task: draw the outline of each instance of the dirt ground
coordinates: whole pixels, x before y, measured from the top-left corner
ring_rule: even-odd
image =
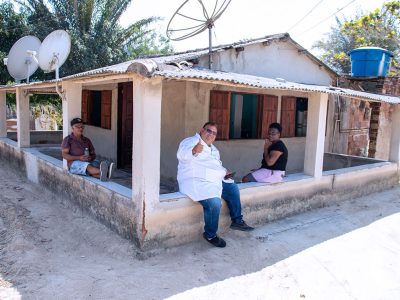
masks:
[[[223,249],[214,248],[202,240],[184,246],[142,253],[129,242],[86,215],[77,208],[58,196],[31,183],[3,165],[0,170],[0,299],[164,299],[169,297],[183,299],[217,299],[212,295],[218,295],[218,299],[243,299],[243,294],[248,299],[267,299],[269,294],[277,296],[272,299],[288,299],[288,289],[296,295],[295,299],[313,299],[306,288],[302,289],[293,270],[277,269],[276,264],[285,264],[286,260],[327,241],[346,234],[400,212],[400,188],[345,202],[259,227],[251,233],[237,232],[229,230],[219,233],[226,239],[228,246]],[[256,273],[273,266],[279,274],[266,277],[256,277]],[[246,290],[246,284],[253,285],[258,283],[266,289],[259,294],[252,294],[252,290]],[[285,285],[289,277],[293,279],[295,288]],[[393,262],[390,266],[399,270],[399,262]],[[400,286],[395,287],[395,295],[400,296]],[[240,285],[242,294],[233,292]],[[350,294],[352,299],[359,299],[356,293]],[[269,292],[265,280],[271,280]],[[391,250],[400,250],[396,243]],[[399,279],[397,274],[393,280]]]

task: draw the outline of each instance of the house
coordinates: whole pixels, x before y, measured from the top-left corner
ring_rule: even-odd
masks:
[[[178,192],[160,195],[160,180],[175,181],[177,168],[176,149],[183,138],[193,134],[208,120],[214,120],[220,125],[216,143],[225,166],[236,171],[239,177],[260,164],[263,138],[270,123],[278,120],[284,126],[283,138],[289,150],[288,175],[283,183],[273,184],[247,183],[240,185],[244,213],[251,224],[259,224],[322,205],[394,186],[399,183],[400,139],[400,98],[376,94],[331,86],[338,79],[335,73],[291,39],[288,34],[281,34],[214,48],[211,57],[212,70],[205,68],[209,62],[208,51],[204,49],[166,56],[144,58],[68,76],[59,80],[0,86],[0,158],[26,173],[29,179],[68,197],[98,219],[143,248],[177,245],[199,238],[202,228],[202,207]],[[29,113],[29,95],[36,93],[58,93],[63,101],[64,137],[70,132],[69,120],[80,115],[87,123],[85,133],[90,136],[99,155],[118,162],[118,168],[132,168],[132,189],[124,188],[113,182],[100,182],[96,179],[70,175],[61,162],[42,154],[30,144],[29,129],[26,118]],[[335,97],[373,102],[385,102],[393,108],[391,139],[387,161],[324,152],[327,147],[326,130],[331,128],[328,107]],[[17,93],[18,141],[14,142],[6,138],[4,111],[6,93]],[[227,226],[230,220],[224,206],[221,227]]]

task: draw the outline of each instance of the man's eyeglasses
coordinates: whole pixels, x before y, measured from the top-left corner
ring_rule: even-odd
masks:
[[[77,125],[73,127],[80,129],[84,129],[86,127],[83,125]]]
[[[205,131],[209,134],[216,136],[217,136],[217,132],[212,130],[208,128],[205,128]]]

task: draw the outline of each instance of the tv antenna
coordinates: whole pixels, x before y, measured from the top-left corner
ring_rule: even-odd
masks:
[[[208,29],[209,31],[209,67],[211,70],[212,64],[212,59],[211,55],[212,49],[212,29],[216,20],[221,16],[232,0],[187,0],[175,11],[168,24],[166,34],[170,40],[179,41],[192,37]]]
[[[9,74],[15,79],[17,83],[24,79],[29,83],[29,77],[37,70],[38,66],[38,62],[32,57],[31,53],[35,53],[40,49],[41,43],[39,39],[33,36],[24,36],[17,41],[12,47],[9,52],[8,57],[4,61],[4,65],[6,63]]]
[[[48,35],[43,41],[40,47],[39,51],[38,60],[40,68],[46,73],[54,71],[56,72],[56,79],[59,79],[59,69],[63,64],[66,60],[70,52],[71,44],[71,39],[69,35],[66,31],[62,30],[55,30]]]

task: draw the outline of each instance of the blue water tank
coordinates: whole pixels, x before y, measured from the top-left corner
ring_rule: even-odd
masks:
[[[363,47],[355,49],[348,52],[351,60],[351,76],[356,77],[371,77],[386,76],[387,71],[389,67],[391,58],[393,55],[390,51],[377,47]]]

